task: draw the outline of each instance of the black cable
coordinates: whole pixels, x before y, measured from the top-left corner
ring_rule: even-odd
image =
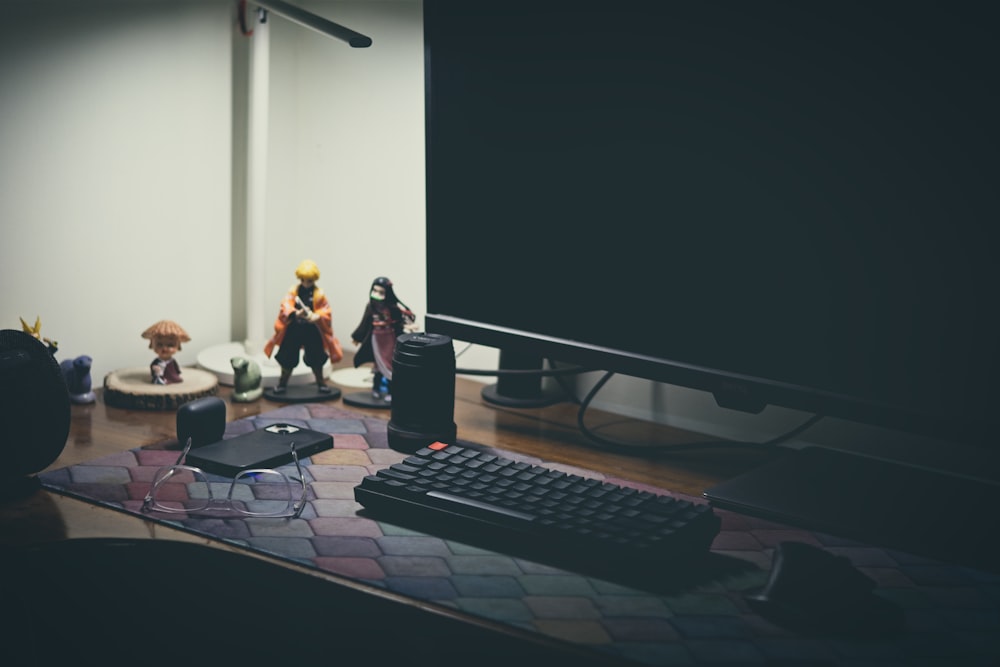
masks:
[[[456,374],[463,375],[490,376],[513,375],[547,377],[556,377],[557,379],[562,376],[579,374],[593,371],[594,369],[589,369],[575,366],[563,369],[555,369],[553,360],[548,360],[552,367],[550,370],[540,369],[499,369],[489,370],[465,368],[456,368]],[[456,359],[473,347],[470,342],[461,350],[455,354]],[[567,390],[565,393],[570,394]]]
[[[548,360],[550,365],[554,368],[550,370],[540,369],[506,369],[486,370],[476,369],[456,368],[456,374],[463,375],[489,376],[512,375],[535,375],[539,377],[554,377],[558,378],[565,375],[582,374],[580,373],[590,372],[595,369],[587,369],[580,367],[572,367],[564,369],[555,369],[553,360]],[[474,346],[470,343],[467,343],[464,348],[455,354],[456,359],[461,356]],[[563,386],[564,391],[568,395],[570,392]]]
[[[554,378],[556,382],[559,386],[565,397],[573,403],[579,405],[581,402],[576,393],[576,386],[571,387],[567,381],[565,376],[559,375]],[[557,363],[551,360],[550,363],[555,369]]]
[[[592,372],[596,369],[575,366],[566,368],[536,369],[497,369],[489,370],[456,368],[456,374],[484,376],[522,376],[555,377],[567,397],[578,404],[577,419],[578,428],[588,441],[602,450],[633,455],[638,454],[646,456],[665,455],[675,452],[698,449],[715,448],[735,448],[769,450],[803,432],[822,419],[826,415],[815,414],[799,425],[773,438],[762,442],[727,440],[698,441],[687,443],[660,445],[633,444],[615,441],[602,437],[588,427],[585,422],[585,415],[594,398],[601,389],[616,373],[609,371],[603,375],[582,400],[577,398],[562,380],[566,376]],[[556,363],[549,360],[550,365]]]
[[[541,377],[553,377],[567,375],[579,374],[593,371],[593,369],[578,367],[573,367],[562,369],[495,369],[489,370],[456,368],[456,373],[462,375],[494,376],[509,375],[536,376]]]
[[[771,439],[761,442],[721,440],[713,441],[699,441],[687,443],[659,445],[630,444],[611,440],[598,435],[585,425],[585,414],[597,393],[616,373],[607,371],[591,389],[580,403],[577,415],[577,423],[582,434],[593,444],[599,448],[608,451],[633,455],[637,454],[646,456],[667,455],[674,452],[710,448],[743,448],[768,450],[808,429],[825,416],[816,413],[798,426]]]

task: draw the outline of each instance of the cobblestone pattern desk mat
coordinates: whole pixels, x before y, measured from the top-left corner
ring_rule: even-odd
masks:
[[[334,435],[334,448],[303,461],[310,485],[309,503],[301,519],[186,519],[161,522],[187,531],[377,586],[411,597],[594,648],[637,663],[693,665],[752,664],[927,665],[1000,665],[1000,577],[717,510],[724,523],[711,551],[748,562],[747,570],[667,595],[640,590],[560,570],[358,516],[352,490],[362,477],[405,457],[387,446],[386,422],[326,404],[298,404],[227,424],[226,438],[281,421]],[[878,584],[877,593],[904,608],[908,634],[892,640],[807,638],[778,627],[752,612],[743,596],[766,583],[774,547],[785,540],[805,541],[847,558]],[[46,489],[133,514],[141,514],[142,499],[157,468],[175,463],[177,448],[163,445],[135,449],[87,463],[40,474]],[[563,465],[547,463],[552,468],[631,486],[630,482]],[[507,457],[537,463],[537,459],[501,451]]]

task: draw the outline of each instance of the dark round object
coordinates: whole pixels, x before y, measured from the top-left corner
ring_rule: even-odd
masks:
[[[283,403],[306,403],[330,401],[339,399],[343,392],[338,388],[326,384],[325,391],[320,389],[316,384],[311,384],[289,385],[280,390],[276,387],[269,387],[264,389],[263,395],[265,399]]]
[[[0,422],[5,432],[0,453],[0,487],[23,487],[25,479],[43,470],[58,458],[65,446],[70,430],[71,406],[67,385],[58,363],[49,350],[42,342],[27,333],[15,330],[0,330]]]
[[[344,394],[343,399],[344,403],[351,406],[372,409],[378,409],[387,410],[391,409],[391,400],[387,400],[381,396],[377,397],[373,396],[372,391],[368,390]]]
[[[452,339],[444,335],[429,333],[412,333],[398,336],[393,358],[391,419],[387,427],[388,443],[395,450],[410,453],[436,441],[454,443],[457,429],[454,418],[456,364]]]

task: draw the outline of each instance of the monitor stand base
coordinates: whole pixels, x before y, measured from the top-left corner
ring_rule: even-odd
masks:
[[[544,360],[540,355],[516,352],[502,348],[500,352],[498,382],[482,388],[481,395],[486,403],[515,408],[530,408],[543,407],[564,401],[566,397],[562,392],[544,390],[541,372],[544,368]],[[515,371],[511,374],[504,374],[505,371]]]

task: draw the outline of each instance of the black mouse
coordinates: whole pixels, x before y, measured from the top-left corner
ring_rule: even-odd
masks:
[[[899,631],[902,626],[902,612],[899,607],[875,593],[876,583],[853,566],[848,558],[836,555],[816,546],[801,542],[786,541],[779,544],[774,552],[770,577],[764,588],[747,595],[746,599],[753,610],[776,624],[801,633],[848,635],[884,635]]]

